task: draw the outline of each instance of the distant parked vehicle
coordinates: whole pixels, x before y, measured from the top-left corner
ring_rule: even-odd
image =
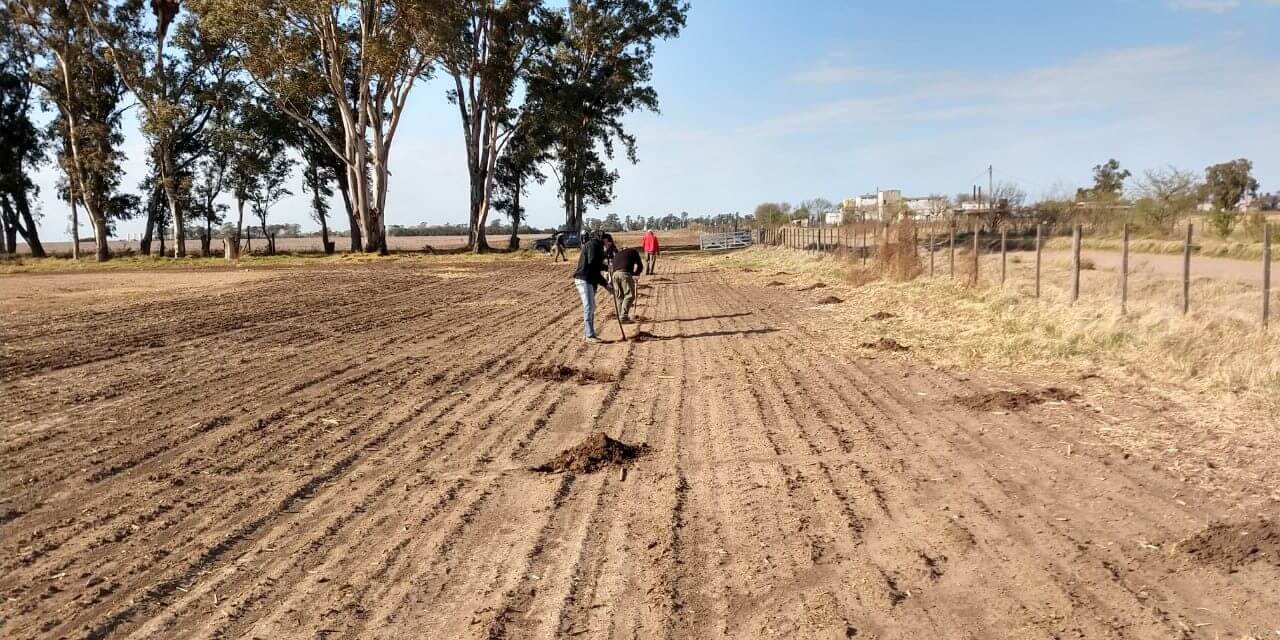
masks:
[[[555,234],[535,241],[533,247],[535,250],[539,250],[545,253],[550,253],[555,244]],[[564,246],[567,248],[580,248],[580,235],[577,233],[564,233]]]

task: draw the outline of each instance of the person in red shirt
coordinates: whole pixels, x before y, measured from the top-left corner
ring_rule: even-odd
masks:
[[[651,230],[647,230],[642,241],[642,248],[645,254],[645,271],[646,275],[653,275],[654,273],[656,258],[659,252],[659,243],[655,233]]]

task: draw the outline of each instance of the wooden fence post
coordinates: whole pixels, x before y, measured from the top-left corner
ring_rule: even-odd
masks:
[[[1271,292],[1271,223],[1264,223],[1263,246],[1263,293],[1262,316],[1262,325],[1264,330],[1268,327]]]
[[[930,278],[933,278],[935,274],[935,253],[933,229],[932,223],[931,222],[928,233],[929,259],[929,274]]]
[[[979,283],[980,251],[980,243],[981,226],[975,223],[974,230],[974,235],[973,250],[974,254],[973,261],[973,273],[971,283],[975,288]]]
[[[1121,289],[1121,314],[1125,315],[1127,311],[1129,259],[1131,228],[1130,223],[1125,223],[1123,229],[1122,252]]]
[[[1043,222],[1037,222],[1036,226],[1035,249],[1035,296],[1038,300],[1041,295],[1041,268],[1042,246],[1042,240]]]
[[[955,271],[955,246],[956,224],[955,220],[953,219],[950,226],[949,255],[949,277],[954,281]]]
[[[1082,226],[1078,224],[1073,226],[1072,266],[1071,299],[1072,304],[1078,301],[1080,288],[1081,255],[1082,231]]]
[[[1193,223],[1188,223],[1186,238],[1184,245],[1183,286],[1183,314],[1185,315],[1189,312],[1190,276],[1191,257],[1193,234]]]
[[[1007,277],[1007,228],[1001,228],[1001,274],[1000,283],[1002,288],[1004,287]]]
[[[866,219],[864,215],[861,226],[861,242],[862,246],[860,252],[863,266],[865,267],[868,253],[866,230]]]

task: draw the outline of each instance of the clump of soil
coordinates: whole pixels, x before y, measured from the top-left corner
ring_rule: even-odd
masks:
[[[1066,401],[1076,398],[1079,394],[1070,390],[1054,387],[1050,387],[1037,392],[1029,391],[1016,391],[1000,390],[968,396],[957,397],[956,401],[960,406],[970,409],[981,411],[993,411],[997,410],[1014,411],[1051,401]]]
[[[1260,561],[1280,568],[1280,521],[1264,518],[1259,518],[1251,521],[1240,523],[1215,522],[1197,533],[1177,543],[1175,549],[1201,564],[1231,571],[1239,567]]]
[[[528,367],[521,375],[525,377],[556,382],[561,382],[573,380],[582,385],[612,382],[617,378],[610,374],[589,370],[581,370],[565,365],[541,365]]]
[[[635,335],[631,337],[631,341],[640,342],[658,340],[658,337],[651,333],[647,331],[638,331]]]
[[[649,449],[647,445],[631,445],[611,438],[602,432],[594,432],[579,444],[562,452],[550,461],[532,468],[535,472],[548,473],[591,473],[606,467],[616,467],[628,465],[633,460],[647,453]]]
[[[898,317],[897,315],[892,313],[883,311],[879,311],[867,317],[867,320],[876,321],[881,321]]]
[[[784,285],[785,283],[778,281],[774,280],[767,283],[766,286],[771,287],[785,286]]]
[[[843,299],[836,296],[827,296],[818,300],[817,304],[821,305],[836,304],[844,303]]]
[[[891,352],[908,352],[910,348],[901,344],[894,339],[886,337],[883,337],[878,340],[873,342],[866,342],[861,345],[863,348]]]
[[[805,292],[827,287],[828,285],[823,282],[816,282],[808,286],[797,289],[801,292]]]
[[[657,282],[668,283],[675,282],[668,278],[662,277],[654,277],[651,282]]]

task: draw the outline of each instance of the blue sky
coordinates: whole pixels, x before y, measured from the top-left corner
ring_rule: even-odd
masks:
[[[687,27],[679,39],[660,44],[654,66],[662,113],[633,114],[628,123],[639,139],[639,165],[620,163],[615,204],[589,215],[748,212],[762,200],[838,199],[882,187],[918,194],[967,192],[994,165],[996,179],[1014,181],[1033,196],[1071,191],[1089,181],[1092,166],[1113,157],[1135,172],[1170,165],[1192,170],[1239,157],[1251,158],[1264,191],[1280,188],[1280,0],[1032,0],[968,3],[938,0],[910,2],[783,2],[755,0],[693,0]],[[393,151],[388,223],[465,222],[467,189],[461,134],[455,109],[444,101],[444,84],[435,80],[416,89]],[[553,181],[530,194],[528,206],[533,224],[550,227],[561,219]],[[52,198],[53,175],[47,170],[42,177],[46,235],[65,238],[65,206]],[[272,219],[311,227],[304,196],[296,196],[278,205]],[[131,189],[142,179],[142,142],[132,131],[127,143]],[[138,234],[141,223],[123,223],[122,234]]]

